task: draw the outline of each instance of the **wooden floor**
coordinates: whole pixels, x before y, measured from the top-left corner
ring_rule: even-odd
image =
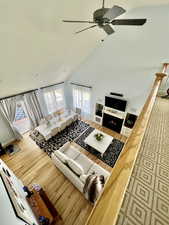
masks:
[[[29,136],[28,132],[24,136],[23,140],[16,144],[20,145],[21,151],[17,153],[12,156],[5,155],[0,158],[5,161],[5,162],[13,171],[23,182],[23,183],[31,188],[31,184],[37,183],[41,185],[44,189],[52,202],[60,214],[63,220],[63,225],[84,225],[93,207],[73,185],[53,164],[51,160],[47,154],[43,152]],[[92,126],[103,131],[124,142],[127,141],[125,137],[110,130],[94,123],[95,122],[88,122]],[[71,143],[74,145],[81,151],[90,158],[104,168],[109,171],[111,171],[111,167],[110,167],[88,152],[75,143]]]

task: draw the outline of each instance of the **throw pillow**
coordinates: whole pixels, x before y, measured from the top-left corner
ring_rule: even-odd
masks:
[[[103,175],[98,176],[96,175],[89,175],[86,180],[84,187],[83,192],[87,198],[90,202],[95,203],[103,189],[104,185],[105,182],[104,177]]]
[[[68,165],[72,170],[74,172],[78,175],[80,176],[80,175],[84,174],[84,171],[82,167],[76,162],[72,159],[68,159],[67,162]]]
[[[61,162],[66,163],[69,158],[63,153],[58,150],[57,149],[54,153],[57,158],[61,160],[59,161],[63,161]]]
[[[47,122],[48,121],[44,118],[40,120],[39,124],[42,125],[46,124]]]

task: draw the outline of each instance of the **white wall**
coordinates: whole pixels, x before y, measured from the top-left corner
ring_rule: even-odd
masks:
[[[25,223],[18,219],[15,215],[13,208],[12,209],[11,204],[7,193],[6,192],[5,188],[2,182],[0,180],[0,195],[1,203],[3,207],[0,208],[1,210],[1,224],[3,225],[7,225],[11,224],[16,225],[24,225]]]
[[[128,111],[135,113],[140,111],[150,90],[155,77],[155,73],[161,70],[162,63],[166,62],[169,58],[169,50],[168,46],[169,34],[168,24],[169,20],[169,5],[164,6],[152,7],[147,7],[134,9],[124,15],[123,18],[147,18],[147,23],[141,27],[130,27],[124,26],[114,27],[116,33],[107,37],[103,43],[100,43],[100,47],[94,51],[78,69],[73,73],[68,81],[72,81],[93,86],[93,104],[97,101],[104,102],[104,95],[110,92],[118,92],[123,93],[128,100]]]
[[[5,145],[9,143],[14,140],[14,136],[12,131],[5,119],[1,113],[0,111],[0,142],[4,145]]]

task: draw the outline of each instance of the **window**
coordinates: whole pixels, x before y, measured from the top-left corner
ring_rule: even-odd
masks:
[[[13,123],[14,125],[18,130],[21,134],[23,134],[30,130],[31,124],[30,126],[30,121],[28,116],[27,113],[24,103],[24,102],[25,101],[21,100],[17,102],[16,110],[15,119],[14,123]]]
[[[44,93],[45,101],[47,106],[48,112],[49,113],[50,113],[54,112],[55,108],[54,100],[54,96],[52,91]]]
[[[89,88],[78,86],[73,86],[73,105],[74,109],[79,108],[81,109],[81,113],[82,117],[86,118],[90,118],[89,117],[91,113],[91,89]]]
[[[60,109],[64,107],[64,98],[63,89],[58,89],[54,91],[55,96],[57,103],[58,109]]]
[[[17,103],[16,110],[15,121],[21,120],[26,118],[27,117],[25,112],[24,109],[23,104],[21,101]]]
[[[44,92],[44,96],[48,111],[49,114],[61,109],[64,108],[64,96],[63,89],[61,88],[58,89],[50,90]]]

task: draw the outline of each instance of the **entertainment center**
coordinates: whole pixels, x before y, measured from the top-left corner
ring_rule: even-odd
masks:
[[[111,93],[113,94],[105,96],[105,103],[104,105],[100,103],[96,103],[94,119],[95,122],[114,131],[122,134],[127,137],[129,137],[130,134],[137,118],[137,115],[133,114],[129,112],[126,112],[127,100],[123,98],[123,95],[119,94]]]

